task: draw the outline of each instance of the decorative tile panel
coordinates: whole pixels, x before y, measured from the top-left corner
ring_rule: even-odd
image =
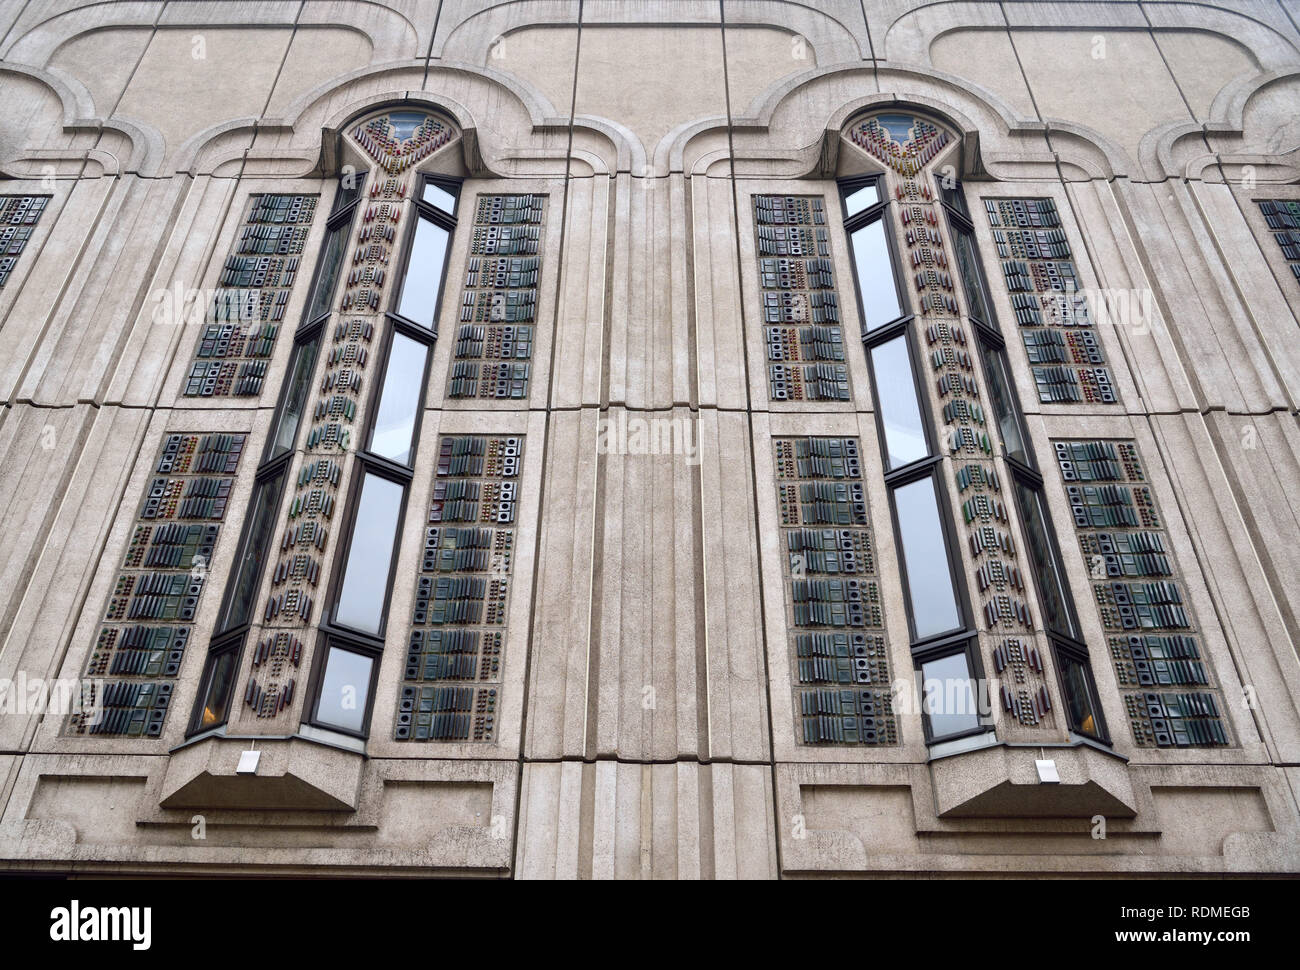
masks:
[[[497,734],[495,724],[515,553],[518,488],[525,439],[518,436],[442,436],[416,589],[395,736],[398,741],[494,741]]]
[[[1116,403],[1118,398],[1099,336],[1092,326],[1087,301],[1080,289],[1071,251],[1053,199],[985,199],[985,205],[1012,305],[1035,380],[1040,401],[1048,403]]]
[[[886,113],[866,119],[849,129],[849,137],[855,144],[902,176],[909,177],[916,175],[944,149],[951,139],[949,133],[941,127],[924,119],[901,113]]]
[[[90,710],[71,715],[66,726],[67,734],[139,737],[160,737],[174,686],[190,638],[246,438],[243,434],[170,434],[166,438],[132,532],[132,536],[85,671],[86,681],[93,681],[98,717]]]
[[[892,709],[891,680],[872,533],[868,526],[868,508],[860,461],[860,444],[857,438],[798,437],[776,439],[774,449],[788,625],[791,631],[791,657],[796,674],[795,699],[804,744],[847,744],[890,745],[898,743],[898,729]]]
[[[1292,200],[1266,200],[1258,203],[1267,225],[1280,248],[1293,275],[1300,281],[1300,201]]]
[[[1170,544],[1135,442],[1091,440],[1053,442],[1080,544],[1093,582],[1093,589],[1135,742],[1142,747],[1208,747],[1230,745],[1223,701],[1188,604],[1183,581],[1172,558]]]
[[[186,397],[235,397],[260,395],[276,341],[300,267],[301,258],[317,207],[317,195],[255,195],[219,278],[218,286],[203,323],[202,332],[183,392]]]
[[[545,195],[480,195],[477,201],[447,396],[452,398],[525,399],[528,395],[534,339],[540,264],[540,245],[545,209]]]
[[[770,396],[773,401],[851,401],[839,308],[823,201],[820,196],[754,196],[755,220]]]
[[[49,202],[49,196],[0,196],[0,288],[5,285],[26,245]]]

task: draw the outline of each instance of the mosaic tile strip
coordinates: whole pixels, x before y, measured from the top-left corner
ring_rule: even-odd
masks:
[[[860,444],[857,438],[798,437],[776,439],[774,449],[786,593],[787,623],[791,631],[791,656],[796,675],[794,694],[803,744],[834,744],[894,745],[899,739],[890,691],[891,680],[879,585],[860,459]]]
[[[911,115],[890,113],[868,119],[850,129],[850,140],[890,167],[883,180],[896,203],[904,250],[903,263],[911,275],[911,303],[916,315],[911,330],[924,344],[935,395],[921,394],[942,433],[942,448],[951,460],[958,494],[948,496],[959,511],[973,581],[969,587],[975,599],[982,651],[1002,679],[1001,702],[1004,711],[1024,727],[1047,728],[1054,722],[1043,656],[1035,641],[1035,621],[1013,534],[1014,530],[995,461],[995,439],[982,404],[975,350],[961,321],[947,242],[927,167],[952,140],[948,132],[938,125]]]
[[[357,144],[390,174],[401,174],[430,156],[453,139],[455,132],[451,127],[434,117],[418,111],[394,111],[374,118],[356,127],[352,133]]]
[[[1048,403],[1117,403],[1118,397],[1099,336],[1092,327],[1087,302],[1080,289],[1071,251],[1053,199],[984,199],[1012,305],[1035,380],[1040,401]]]
[[[222,269],[182,393],[188,397],[240,397],[260,395],[276,341],[300,267],[301,258],[317,208],[317,195],[272,195],[254,195],[231,252]]]
[[[893,179],[909,262],[913,270],[914,293],[939,406],[936,416],[943,426],[946,450],[954,462],[958,507],[972,566],[975,594],[994,669],[1003,679],[1000,700],[1004,711],[1025,727],[1046,726],[1052,706],[1042,658],[1033,636],[1035,625],[999,475],[994,460],[994,443],[981,401],[973,354],[966,331],[961,325],[943,235],[939,228],[938,207],[928,182],[904,174]]]
[[[837,293],[822,197],[807,196],[753,196],[770,397],[773,401],[851,401]]]
[[[96,706],[68,717],[67,734],[127,737],[160,737],[173,690],[191,634],[240,459],[246,445],[246,435],[168,434],[140,511],[85,672],[86,681],[95,681]]]
[[[885,113],[866,119],[850,128],[848,133],[852,142],[902,176],[910,177],[919,173],[951,140],[950,134],[940,126],[908,114]]]
[[[536,309],[541,260],[539,252],[545,209],[545,195],[480,195],[477,201],[460,314],[447,393],[450,398],[523,399],[528,395],[535,330]]]
[[[22,254],[50,200],[49,196],[0,196],[0,287],[4,286]]]
[[[416,589],[394,737],[399,741],[493,741],[514,560],[519,477],[523,461],[524,437],[442,436]]]
[[[1184,583],[1172,559],[1168,538],[1135,443],[1131,441],[1054,441],[1079,544],[1093,580],[1093,588],[1135,743],[1142,747],[1210,747],[1230,745],[1223,701],[1187,602]]]
[[[1258,202],[1262,214],[1289,267],[1296,279],[1300,282],[1300,201],[1290,200],[1267,200]]]

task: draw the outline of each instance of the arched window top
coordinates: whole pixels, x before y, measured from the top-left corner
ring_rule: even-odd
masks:
[[[856,119],[847,126],[846,133],[850,141],[871,156],[903,176],[915,175],[937,156],[953,139],[952,132],[938,123],[905,110],[892,110]]]
[[[353,126],[350,131],[352,138],[361,149],[389,174],[396,175],[409,170],[455,140],[459,133],[449,121],[423,110],[411,108],[393,108],[368,118]]]

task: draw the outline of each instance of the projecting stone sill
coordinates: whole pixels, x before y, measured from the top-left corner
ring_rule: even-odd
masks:
[[[176,750],[172,755],[163,782],[159,806],[165,809],[201,809],[323,811],[355,811],[359,801],[364,755],[297,737],[244,739],[212,736]],[[238,772],[242,753],[255,747],[260,754],[254,774]]]
[[[1136,800],[1125,759],[1082,742],[1041,746],[999,744],[938,758],[929,763],[938,818],[1067,818],[1101,816],[1112,818],[1133,818],[1136,814]],[[1059,783],[1041,781],[1036,760],[1052,760],[1059,778]]]

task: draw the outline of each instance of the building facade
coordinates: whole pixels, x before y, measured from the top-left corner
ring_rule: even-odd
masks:
[[[515,0],[24,1],[0,7],[0,381],[4,556],[0,556],[0,870],[62,873],[484,876],[530,878],[1276,875],[1300,872],[1300,426],[1300,5],[1293,0],[1061,3]]]

